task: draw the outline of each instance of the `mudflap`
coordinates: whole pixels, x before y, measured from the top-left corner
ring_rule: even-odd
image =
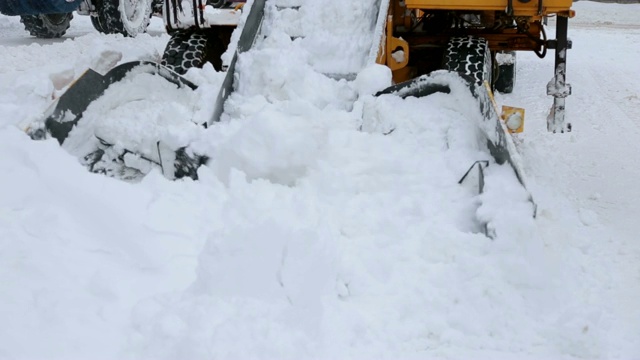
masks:
[[[482,115],[482,122],[478,125],[487,141],[487,146],[491,155],[498,164],[509,164],[513,170],[518,181],[527,192],[529,201],[532,206],[532,218],[537,216],[537,206],[531,194],[527,188],[524,172],[520,158],[512,138],[500,116],[490,85],[486,81],[481,85],[476,85],[473,81],[462,76],[455,72],[449,72],[468,82],[468,87],[478,102],[479,110]],[[429,74],[391,86],[375,94],[377,96],[388,94],[393,94],[402,98],[411,97],[422,97],[437,93],[451,93],[451,86],[449,80],[445,77]],[[480,164],[479,168],[480,183],[484,184],[484,173]],[[479,188],[479,192],[483,191],[482,184]],[[469,169],[472,170],[476,164]],[[444,71],[437,71],[441,74]]]
[[[104,75],[89,69],[70,86],[67,91],[54,102],[45,113],[42,120],[38,121],[27,130],[32,139],[37,140],[53,137],[62,145],[74,128],[82,118],[83,114],[92,102],[101,97],[109,86],[124,79],[130,72],[147,73],[162,76],[163,78],[179,87],[187,87],[195,91],[197,86],[171,70],[157,63],[145,61],[133,61],[116,66]],[[189,154],[185,149],[168,150],[158,143],[158,156],[161,160],[160,162],[148,161],[160,167],[164,175],[171,179],[186,177],[197,179],[197,168],[206,161],[206,157]],[[107,173],[105,169],[96,165],[102,158],[110,144],[100,140],[101,146],[82,160],[92,172]],[[136,155],[125,150],[121,157]]]

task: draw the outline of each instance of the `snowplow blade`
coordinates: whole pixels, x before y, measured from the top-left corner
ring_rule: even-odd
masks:
[[[37,140],[53,137],[62,145],[75,127],[82,119],[83,115],[92,103],[102,96],[111,85],[124,79],[130,74],[134,75],[144,73],[158,75],[181,88],[189,88],[194,91],[197,86],[169,68],[154,62],[142,61],[135,61],[119,65],[103,75],[90,68],[70,86],[67,91],[52,104],[40,120],[35,122],[27,131],[32,139]],[[129,176],[129,165],[126,160],[128,155],[139,158],[139,162],[146,162],[144,169],[133,167],[134,172],[139,170],[139,175],[143,176],[152,168],[160,168],[163,175],[170,179],[186,177],[197,179],[197,168],[208,161],[208,156],[192,153],[187,147],[172,148],[158,140],[153,148],[143,154],[136,150],[120,145],[114,150],[114,139],[106,139],[93,134],[100,142],[92,152],[79,156],[80,162],[87,167],[89,171],[132,180],[138,175]],[[264,17],[265,0],[255,0],[245,21],[235,53],[217,98],[211,120],[200,125],[206,127],[219,120],[223,110],[224,102],[233,91],[233,84],[235,75],[235,65],[238,54],[248,50],[253,46]],[[102,165],[106,163],[111,165],[107,168]]]
[[[37,123],[42,126],[29,131],[30,136],[36,140],[45,138],[48,133],[62,145],[72,129],[81,119],[84,112],[92,102],[101,97],[109,86],[124,79],[131,71],[149,73],[159,75],[180,87],[188,87],[196,90],[196,85],[160,64],[146,61],[134,61],[119,65],[102,75],[90,68],[72,84],[65,93],[58,98],[46,112],[42,121]]]
[[[482,122],[478,125],[487,141],[488,150],[496,162],[501,165],[507,163],[513,170],[518,181],[529,195],[529,200],[533,207],[533,217],[536,217],[536,205],[527,187],[521,160],[514,143],[501,117],[490,86],[486,81],[479,86],[465,77],[460,77],[466,81],[471,92],[478,101],[479,110],[482,115]],[[388,94],[393,94],[402,98],[411,97],[423,97],[438,93],[451,93],[451,85],[442,77],[435,78],[428,74],[417,78],[391,86],[375,94],[377,96]],[[480,182],[484,183],[482,168],[480,166]],[[482,192],[482,185],[479,190]]]

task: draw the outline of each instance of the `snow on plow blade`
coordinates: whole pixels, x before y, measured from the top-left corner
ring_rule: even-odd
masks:
[[[93,70],[89,69],[72,84],[49,108],[45,113],[42,120],[38,121],[27,130],[32,139],[37,140],[53,137],[62,145],[67,139],[74,128],[81,120],[89,105],[102,96],[109,86],[125,79],[128,75],[145,73],[160,76],[180,88],[197,89],[196,85],[169,69],[157,63],[145,61],[134,61],[118,65],[103,75]],[[187,176],[194,177],[197,169],[204,159],[188,156],[184,148],[171,150],[164,148],[161,143],[157,143],[157,155],[152,158],[141,158],[162,168],[167,177],[172,178]],[[97,149],[85,157],[84,161],[91,171],[94,171],[93,166],[104,154],[104,149]],[[101,144],[107,147],[112,145],[100,139]]]
[[[138,179],[143,176],[152,168],[160,168],[163,175],[170,179],[186,177],[197,179],[197,169],[208,161],[208,156],[191,153],[187,150],[188,144],[167,144],[156,138],[151,142],[147,141],[152,135],[143,140],[139,138],[120,139],[117,135],[104,137],[97,133],[89,134],[83,133],[80,140],[88,142],[83,153],[75,154],[90,171],[117,177],[123,179]],[[105,94],[110,86],[123,80],[130,75],[135,76],[141,73],[158,75],[181,88],[195,90],[197,86],[170,69],[157,63],[142,61],[134,61],[117,66],[104,75],[90,69],[74,82],[64,94],[52,104],[41,120],[32,125],[27,131],[31,138],[37,140],[53,137],[62,145],[68,140],[74,128],[81,122],[83,115],[90,105]],[[209,121],[197,122],[197,126],[207,127],[220,119],[225,101],[232,91],[235,72],[235,65],[239,53],[246,51],[253,46],[264,16],[265,0],[255,0],[250,7],[249,13],[239,38],[236,50],[215,103],[214,111]],[[77,138],[66,142],[72,147],[77,146]],[[187,116],[183,116],[184,123],[196,124]],[[147,128],[149,133],[159,130],[157,124],[150,124],[157,129]],[[137,145],[145,143],[144,149]],[[123,124],[113,123],[116,127]],[[87,147],[93,151],[85,151]],[[139,124],[138,128],[145,125]]]
[[[58,140],[60,144],[64,142],[73,128],[81,119],[84,112],[91,103],[104,94],[105,90],[112,84],[122,80],[133,71],[159,75],[180,87],[188,87],[196,90],[196,85],[172,71],[159,64],[146,61],[133,61],[116,66],[103,76],[90,68],[71,85],[67,91],[56,100],[45,114],[42,123],[44,127],[30,130],[30,136],[36,140],[43,139],[47,133]]]
[[[519,155],[512,138],[501,118],[490,87],[486,81],[479,86],[462,75],[458,77],[464,79],[473,95],[478,101],[479,110],[482,115],[482,121],[478,125],[486,141],[489,152],[496,162],[501,165],[506,163],[512,168],[518,181],[527,192],[533,211],[532,216],[536,216],[536,205],[526,186],[526,182]],[[423,97],[438,93],[451,93],[451,78],[446,76],[438,76],[447,71],[437,71],[439,72],[423,76],[391,86],[375,94],[377,96],[388,94],[396,95],[402,98],[411,97]],[[483,192],[484,176],[482,166],[478,166],[480,179],[479,191]],[[450,72],[457,77],[458,73]],[[475,164],[468,170],[470,171],[474,168]]]

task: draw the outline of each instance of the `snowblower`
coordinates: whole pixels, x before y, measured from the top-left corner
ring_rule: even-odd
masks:
[[[484,120],[481,126],[491,154],[499,164],[507,163],[513,168],[520,183],[525,185],[514,144],[508,133],[521,130],[524,119],[521,110],[511,108],[502,113],[496,107],[492,91],[511,92],[515,82],[515,51],[532,51],[542,58],[549,49],[555,49],[555,71],[546,91],[555,99],[548,119],[548,130],[552,132],[570,131],[572,126],[564,121],[564,100],[572,88],[565,82],[566,50],[571,47],[567,35],[568,18],[574,16],[569,0],[379,0],[374,32],[378,35],[372,44],[372,61],[388,66],[392,71],[395,85],[379,93],[418,97],[438,92],[448,92],[451,85],[428,75],[435,70],[446,70],[458,74],[468,82],[468,87],[477,99]],[[249,4],[249,11],[231,63],[223,67],[220,57],[227,47],[238,21],[238,11],[229,9],[227,13],[210,12],[204,0],[163,0],[163,16],[167,30],[171,35],[161,63],[139,62],[123,64],[102,75],[89,70],[61,96],[41,122],[29,131],[35,140],[53,136],[62,144],[82,118],[83,112],[91,102],[100,97],[110,85],[121,80],[131,71],[146,72],[159,75],[180,87],[196,87],[182,76],[189,68],[211,62],[216,69],[227,71],[210,119],[203,126],[211,126],[220,119],[226,98],[233,92],[235,66],[237,55],[253,47],[263,19],[266,0],[255,0]],[[139,157],[159,168],[165,176],[172,179],[186,176],[196,179],[198,167],[208,161],[207,157],[195,154],[185,147],[169,148],[157,142],[157,149]],[[102,146],[81,159],[91,171],[106,172],[100,167],[96,168],[96,162],[105,162],[105,148],[112,145],[108,139],[99,139]],[[544,25],[548,16],[557,16],[556,40],[547,39]],[[106,159],[126,167],[126,156],[133,152],[122,148],[119,153]],[[482,163],[477,167],[482,174]]]

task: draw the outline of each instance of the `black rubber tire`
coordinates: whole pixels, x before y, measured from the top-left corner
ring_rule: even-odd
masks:
[[[26,30],[33,36],[40,38],[59,38],[63,36],[70,26],[70,22],[73,17],[73,13],[65,13],[61,14],[51,14],[29,15],[21,15],[21,20]]]
[[[94,0],[93,3],[97,12],[92,17],[92,23],[95,29],[106,34],[120,34],[130,37],[134,37],[141,33],[145,32],[149,23],[152,14],[153,0]],[[121,11],[121,4],[126,8]]]
[[[495,63],[497,68],[497,75],[494,83],[494,87],[496,91],[507,94],[512,93],[516,80],[516,68],[517,60],[515,51],[509,52],[496,52],[496,59]],[[499,59],[500,56],[503,59]]]
[[[483,38],[471,37],[454,37],[449,40],[443,58],[443,69],[457,72],[462,76],[466,78],[473,84],[480,87],[485,80],[492,84],[492,59],[487,40]]]
[[[214,30],[203,30],[197,31],[181,30],[173,33],[164,51],[161,64],[171,69],[180,75],[184,74],[192,67],[200,68],[207,62],[211,62],[216,70],[220,70],[222,66],[220,56],[225,49],[221,48],[220,40],[216,35]]]
[[[109,29],[105,29],[100,22],[99,18],[96,16],[91,15],[90,18],[92,24],[94,28],[95,29],[100,32],[103,33],[111,33],[107,30]]]
[[[221,8],[230,6],[232,3],[231,1],[225,0],[207,0],[207,5],[210,5],[214,7],[215,8]]]
[[[163,11],[164,1],[162,0],[153,0],[152,3],[152,16],[156,16],[161,17],[163,16]]]

